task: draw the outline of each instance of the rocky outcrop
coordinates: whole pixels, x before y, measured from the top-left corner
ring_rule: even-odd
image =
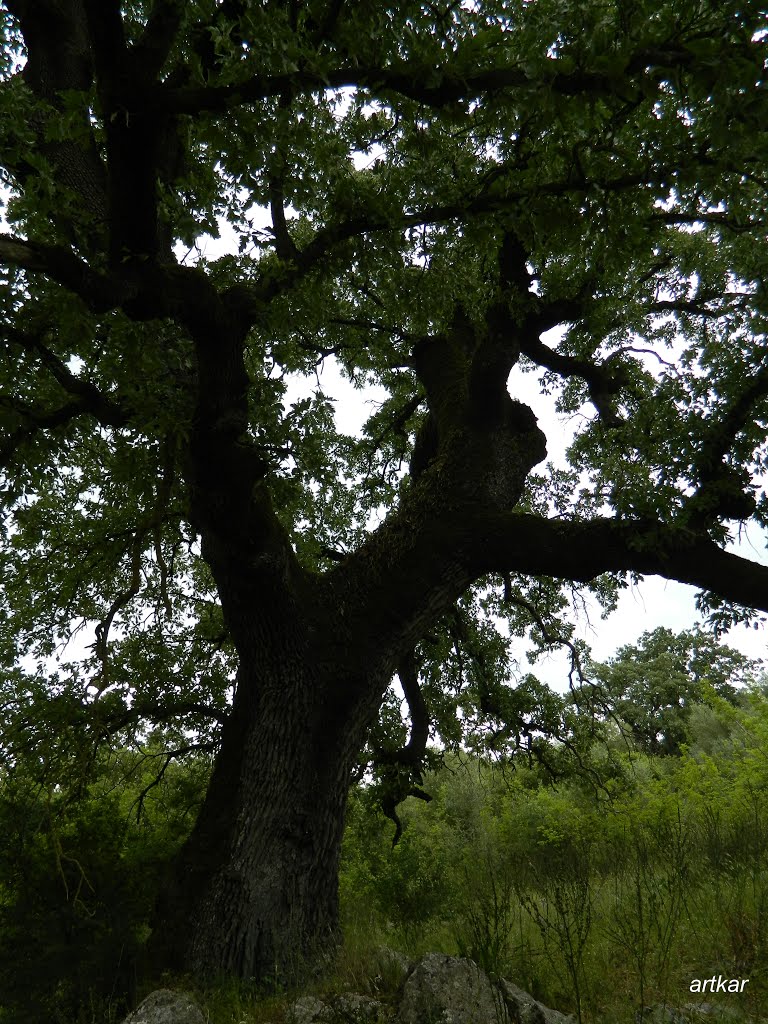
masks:
[[[530,995],[505,979],[487,976],[473,961],[439,954],[429,954],[420,961],[406,981],[395,1024],[502,1024],[573,1024],[574,1019],[541,1004]]]
[[[512,1024],[574,1024],[574,1017],[549,1008],[535,999],[529,994],[504,978],[500,978],[496,982],[504,1000]]]
[[[392,1010],[373,998],[353,993],[344,993],[324,1001],[312,996],[303,997],[292,1004],[286,1015],[286,1024],[383,1024],[392,1014]]]
[[[371,991],[388,993],[380,999],[350,992],[321,997],[307,995],[280,1009],[279,1020],[282,1024],[575,1024],[575,1018],[549,1008],[506,979],[487,975],[473,961],[435,953],[426,955],[416,965],[397,952],[383,948],[378,953],[378,966],[383,973],[370,979]],[[206,1017],[188,994],[164,989],[152,992],[122,1024],[206,1024]],[[736,1008],[720,1004],[701,1002],[675,1007],[659,1005],[637,1012],[635,1024],[737,1024],[745,1019]]]
[[[396,998],[385,1001],[354,993],[345,993],[321,997],[307,995],[294,1001],[280,1018],[288,1024],[573,1024],[573,1019],[545,1006],[507,980],[490,977],[471,960],[433,953],[425,956],[414,967],[404,960],[393,963],[405,977]],[[206,1024],[203,1015],[189,996],[161,989],[149,996],[122,1024]]]
[[[672,1007],[665,1004],[659,1004],[637,1012],[635,1016],[636,1024],[737,1024],[745,1019],[743,1015],[738,1008],[722,1004],[714,1004],[706,1002],[685,1004],[680,1007]]]
[[[418,963],[406,981],[395,1024],[512,1024],[504,1000],[499,990],[473,961],[434,953],[426,956]]]
[[[206,1024],[206,1020],[198,1006],[188,994],[162,989],[152,993],[139,1005],[137,1009],[124,1020],[123,1024]]]

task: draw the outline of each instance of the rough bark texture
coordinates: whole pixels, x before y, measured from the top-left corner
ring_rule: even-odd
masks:
[[[296,977],[336,939],[338,867],[346,797],[356,750],[351,749],[352,732],[345,737],[342,750],[317,699],[319,680],[313,679],[305,664],[289,658],[267,679],[262,665],[256,699],[240,696],[225,731],[221,753],[202,812],[182,855],[166,921],[169,959],[191,970],[206,974],[224,971],[243,977]],[[241,669],[238,695],[246,693],[253,680]]]

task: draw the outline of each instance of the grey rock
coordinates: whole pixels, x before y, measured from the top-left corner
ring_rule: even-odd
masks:
[[[657,1006],[645,1007],[635,1013],[635,1024],[689,1024],[688,1018],[679,1009],[662,1004],[655,1005]]]
[[[303,997],[297,1000],[289,1007],[286,1017],[288,1024],[380,1024],[392,1013],[376,999],[354,993],[346,993],[324,1000],[310,996]]]
[[[414,966],[414,962],[406,954],[387,946],[378,946],[375,952],[376,956],[376,960],[380,969],[393,970],[405,976],[410,973]]]
[[[311,996],[304,996],[292,1003],[287,1012],[286,1017],[288,1024],[316,1024],[324,1019],[322,1015],[327,1009],[326,1004],[319,999]]]
[[[392,1015],[391,1009],[375,999],[367,996],[353,993],[346,993],[338,996],[330,1002],[330,1008],[341,1022],[354,1022],[354,1024],[378,1024]]]
[[[427,954],[415,967],[405,984],[396,1024],[511,1024],[502,993],[491,982],[487,975],[472,961],[439,954]]]
[[[529,994],[504,978],[499,978],[496,983],[502,995],[511,1020],[515,1024],[573,1024],[575,1018],[544,1006]]]
[[[136,1010],[125,1018],[122,1024],[206,1024],[205,1018],[200,1009],[194,1001],[188,994],[165,989],[161,989],[153,992],[143,1000]]]
[[[682,1008],[683,1012],[689,1015],[693,1021],[705,1020],[712,1023],[719,1021],[737,1022],[745,1019],[744,1012],[737,1007],[723,1004],[704,1003],[686,1003]]]
[[[425,956],[414,966],[403,955],[382,949],[382,964],[405,977],[396,1015],[391,1006],[367,995],[346,993],[320,998],[308,995],[294,1001],[286,1011],[285,1024],[574,1024],[574,1018],[548,1008],[506,979],[491,978],[471,960],[433,953]],[[158,989],[145,999],[122,1024],[206,1024],[203,1013],[188,994]],[[717,1015],[718,1007],[692,1003],[682,1011],[663,1007],[648,1008],[647,1016],[638,1014],[638,1024],[737,1024]]]
[[[658,1004],[637,1012],[635,1016],[636,1024],[706,1024],[733,1024],[745,1020],[743,1012],[738,1008],[722,1004],[704,1002],[698,1003],[691,1002],[679,1007],[675,1007],[664,1004]]]

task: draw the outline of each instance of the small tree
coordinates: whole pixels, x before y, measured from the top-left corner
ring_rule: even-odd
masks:
[[[604,690],[604,697],[614,715],[624,725],[639,749],[651,754],[680,755],[682,744],[690,742],[689,723],[692,710],[706,703],[709,697],[719,697],[732,703],[736,702],[739,687],[754,681],[758,664],[734,649],[721,645],[710,635],[698,628],[676,634],[663,626],[642,635],[637,645],[624,645],[607,663],[591,665],[591,674]]]

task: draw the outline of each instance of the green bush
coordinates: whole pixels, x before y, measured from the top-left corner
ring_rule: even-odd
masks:
[[[150,760],[126,757],[105,766],[90,789],[69,793],[60,786],[43,787],[15,773],[1,781],[0,797],[0,1020],[23,1024],[47,1021],[76,1024],[117,1020],[126,1009],[135,988],[137,965],[149,928],[155,898],[166,864],[184,837],[191,793],[199,795],[205,767],[173,768],[137,802],[153,778]]]

